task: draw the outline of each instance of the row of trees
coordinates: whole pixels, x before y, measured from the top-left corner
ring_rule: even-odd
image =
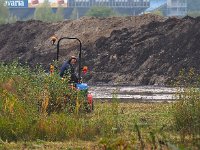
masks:
[[[37,7],[35,11],[34,16],[29,17],[28,19],[31,19],[40,20],[48,22],[55,22],[64,20],[64,9],[61,7],[58,8],[56,12],[57,13],[53,13],[48,0],[45,0],[43,4],[41,6]],[[116,16],[120,14],[118,14],[110,8],[104,7],[92,7],[86,14],[86,16],[105,17],[112,16]],[[8,8],[5,6],[4,5],[5,0],[0,0],[0,24],[7,23],[11,23],[16,21],[17,19],[17,17],[13,16],[10,15],[9,12]],[[195,17],[200,16],[200,0],[187,0],[188,8],[188,15]],[[77,9],[75,8],[72,13],[71,18],[71,19],[75,19],[79,17],[79,15]],[[163,15],[162,11],[155,11],[157,12],[152,12],[159,15]]]
[[[28,18],[29,19],[41,20],[47,22],[55,22],[64,20],[64,8],[60,7],[57,9],[56,13],[53,13],[49,3],[48,0],[45,0],[43,4],[36,8],[34,15]],[[103,7],[92,7],[86,14],[86,16],[104,17],[112,16],[116,16],[117,14],[111,8]],[[14,16],[12,16],[9,14],[9,10],[4,4],[5,0],[0,0],[0,24],[7,23],[15,22],[18,19]],[[78,13],[77,9],[74,9],[71,16],[71,19],[75,19],[78,18]]]
[[[50,6],[47,0],[41,5],[41,7],[36,8],[35,14],[34,15],[34,19],[39,20],[45,21],[48,22],[53,22],[60,21],[64,20],[64,9],[61,7],[58,8],[56,13],[52,13],[51,7]],[[117,13],[112,10],[112,8],[104,7],[95,7],[95,6],[88,10],[88,13],[87,11],[86,16],[102,17],[117,16]],[[75,19],[79,17],[78,11],[75,7],[70,17],[71,19]]]
[[[34,16],[27,18],[30,19],[40,20],[48,22],[53,22],[60,21],[64,19],[64,9],[61,7],[58,8],[56,13],[53,13],[49,3],[48,0],[45,0],[43,4],[35,10]],[[18,20],[16,16],[14,16],[10,15],[9,10],[4,4],[5,2],[4,0],[0,0],[0,24],[9,23],[10,23],[14,22]]]

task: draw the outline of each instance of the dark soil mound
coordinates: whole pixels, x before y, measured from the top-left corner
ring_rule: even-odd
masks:
[[[39,63],[46,67],[56,58],[56,48],[51,46],[50,41],[50,37],[55,34],[59,37],[67,36],[70,37],[77,37],[82,41],[83,47],[83,64],[89,66],[91,73],[87,78],[90,83],[109,83],[120,84],[124,83],[131,84],[141,84],[145,85],[150,84],[165,84],[176,77],[181,69],[189,70],[191,68],[195,68],[196,72],[200,72],[199,61],[200,51],[199,49],[200,45],[199,38],[200,40],[200,20],[197,18],[186,17],[182,19],[172,18],[168,19],[152,15],[142,15],[144,16],[130,17],[118,17],[99,19],[101,18],[82,18],[79,20],[62,22],[51,24],[38,21],[16,22],[18,23],[0,26],[0,59],[6,63],[18,58],[22,62],[28,62],[32,67]],[[77,54],[78,42],[69,40],[62,43],[61,54],[61,62],[71,55]]]

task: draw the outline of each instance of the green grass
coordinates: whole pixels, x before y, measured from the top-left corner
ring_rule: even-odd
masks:
[[[173,103],[119,103],[117,98],[113,98],[112,102],[95,102],[95,110],[91,113],[87,113],[83,111],[76,106],[75,111],[69,112],[68,107],[65,102],[67,94],[71,94],[73,100],[81,106],[81,102],[83,95],[77,91],[75,92],[69,88],[67,80],[61,80],[57,74],[51,75],[46,75],[42,69],[37,69],[33,71],[30,68],[22,66],[17,63],[8,65],[0,64],[0,149],[77,149],[173,149],[182,148],[199,149],[199,144],[198,140],[199,136],[199,90],[192,91],[191,87],[186,88],[189,93],[185,91],[178,93],[179,97],[177,102]],[[182,130],[185,133],[183,138]],[[193,125],[191,129],[191,124]]]
[[[49,116],[36,121],[40,124],[34,132],[30,132],[32,137],[36,133],[35,138],[31,140],[23,139],[19,139],[17,143],[9,143],[4,140],[1,143],[1,147],[9,149],[11,148],[16,149],[24,146],[28,148],[43,148],[46,146],[53,149],[70,147],[77,148],[81,147],[86,149],[94,147],[100,148],[105,147],[115,149],[119,144],[122,147],[136,148],[140,147],[140,143],[135,126],[136,122],[140,129],[142,140],[144,140],[146,146],[151,146],[152,142],[150,137],[150,131],[156,134],[156,130],[163,126],[159,121],[164,119],[166,123],[169,116],[165,114],[165,109],[161,108],[164,105],[160,104],[151,104],[129,103],[114,103],[114,105],[111,103],[95,103],[95,111],[92,113],[84,115],[78,117],[73,115],[59,114],[52,114]],[[58,141],[62,141],[62,145],[57,145]],[[73,141],[78,144],[71,145],[70,143]],[[170,105],[168,104],[164,104],[166,109]],[[142,110],[147,110],[140,113],[138,113]],[[33,129],[36,127],[33,126],[29,129]],[[151,124],[148,124],[149,120],[151,120]],[[150,116],[146,114],[153,114]],[[53,142],[47,142],[49,141],[55,141]],[[157,124],[155,123],[159,123],[159,126]]]

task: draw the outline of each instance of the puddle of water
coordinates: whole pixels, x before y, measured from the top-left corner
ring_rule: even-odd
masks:
[[[175,98],[175,93],[177,92],[177,88],[162,87],[152,86],[115,86],[117,87],[111,86],[91,86],[89,89],[89,91],[93,96],[94,99],[110,99],[114,97],[121,99],[135,100],[139,100],[160,101],[173,101]]]

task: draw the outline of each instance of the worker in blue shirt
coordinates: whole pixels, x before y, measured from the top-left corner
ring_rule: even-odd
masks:
[[[61,68],[60,72],[60,76],[63,78],[67,77],[69,78],[69,82],[72,83],[78,83],[78,79],[76,75],[74,66],[77,62],[77,58],[75,56],[71,56],[71,58],[67,61],[64,62]]]

